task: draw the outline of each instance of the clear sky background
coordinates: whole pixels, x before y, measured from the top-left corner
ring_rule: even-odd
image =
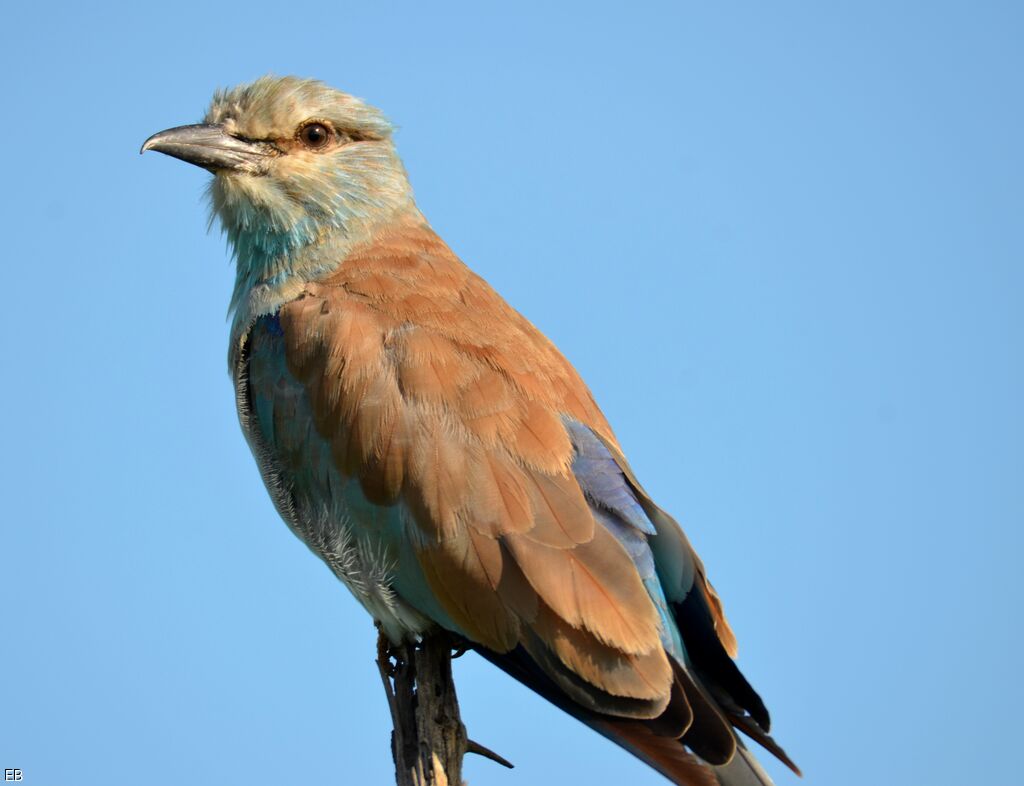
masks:
[[[423,211],[456,251],[554,340],[586,377],[646,486],[682,522],[707,564],[741,640],[740,664],[772,709],[776,733],[815,785],[1011,783],[1020,781],[1022,550],[1024,546],[1024,101],[1024,10],[1014,2],[562,3],[515,2],[489,12],[478,3],[11,3],[0,31],[3,127],[2,252],[4,299],[0,545],[0,767],[22,767],[26,786],[296,783],[311,786],[392,782],[386,709],[375,665],[371,620],[275,515],[238,428],[226,365],[226,308],[232,274],[220,233],[206,231],[205,172],[137,148],[151,132],[200,119],[213,90],[270,72],[318,77],[381,106],[400,126],[397,140]],[[471,757],[466,772],[473,786],[570,783],[659,784],[660,777],[470,654],[456,668],[469,733],[517,763],[512,773]],[[798,781],[763,756],[780,785]]]

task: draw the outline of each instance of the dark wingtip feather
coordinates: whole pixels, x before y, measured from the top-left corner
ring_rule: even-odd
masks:
[[[735,703],[748,712],[758,725],[767,733],[770,728],[770,716],[766,707],[758,694],[752,687],[723,647],[715,632],[710,611],[700,593],[691,591],[683,602],[673,604],[673,609],[689,655],[696,669],[714,686],[725,692]],[[712,687],[713,694],[719,692]]]
[[[734,725],[771,753],[797,775],[803,777],[800,769],[789,757],[781,746],[768,734],[759,728],[751,718],[743,716],[730,715],[730,719]]]

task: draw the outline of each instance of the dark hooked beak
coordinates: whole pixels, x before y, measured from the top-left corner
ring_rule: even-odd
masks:
[[[268,143],[241,139],[228,134],[220,124],[198,124],[171,128],[152,135],[143,143],[140,154],[151,149],[204,168],[214,173],[221,170],[234,170],[252,173],[258,172],[268,159],[276,153],[276,149]]]

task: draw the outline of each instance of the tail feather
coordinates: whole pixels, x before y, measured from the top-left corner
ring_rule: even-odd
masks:
[[[587,722],[590,726],[640,759],[678,786],[746,786],[742,782],[732,783],[719,780],[714,769],[686,750],[679,740],[656,735],[647,725],[637,721],[623,721],[611,719],[597,719]],[[766,786],[773,786],[768,780]]]
[[[719,786],[773,786],[773,782],[757,760],[738,739],[736,754],[728,764],[713,768]]]
[[[715,766],[708,764],[690,753],[676,740],[658,736],[642,723],[634,721],[605,721],[590,724],[595,729],[633,754],[678,786],[774,786],[773,781],[741,741],[737,738],[736,753],[727,764]]]
[[[685,727],[687,701],[685,683],[681,681],[673,691],[673,698],[665,712],[674,714],[671,723],[666,719],[640,720],[611,716],[586,709],[567,695],[521,646],[510,652],[501,654],[476,646],[479,654],[559,708],[617,744],[659,772],[677,786],[774,786],[772,781],[736,734],[730,731],[732,754],[727,758],[721,758],[723,743],[719,739],[711,749],[722,763],[708,763],[686,748],[694,740],[689,734],[696,731],[697,717]],[[694,675],[687,675],[696,696],[709,703],[707,695]],[[714,723],[714,735],[719,736],[718,724]]]

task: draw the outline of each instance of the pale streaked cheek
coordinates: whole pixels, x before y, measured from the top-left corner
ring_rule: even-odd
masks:
[[[297,245],[307,242],[321,229],[335,228],[347,232],[411,203],[412,197],[402,166],[390,145],[357,143],[339,150],[325,153],[296,151],[272,160],[266,174],[223,173],[217,176],[211,190],[212,209],[232,239],[241,241],[280,234],[292,234]]]
[[[217,176],[211,191],[213,209],[227,229],[240,230],[253,229],[257,223],[268,229],[285,232],[303,218],[303,209],[287,193],[274,178],[268,176],[258,177],[225,173]]]

